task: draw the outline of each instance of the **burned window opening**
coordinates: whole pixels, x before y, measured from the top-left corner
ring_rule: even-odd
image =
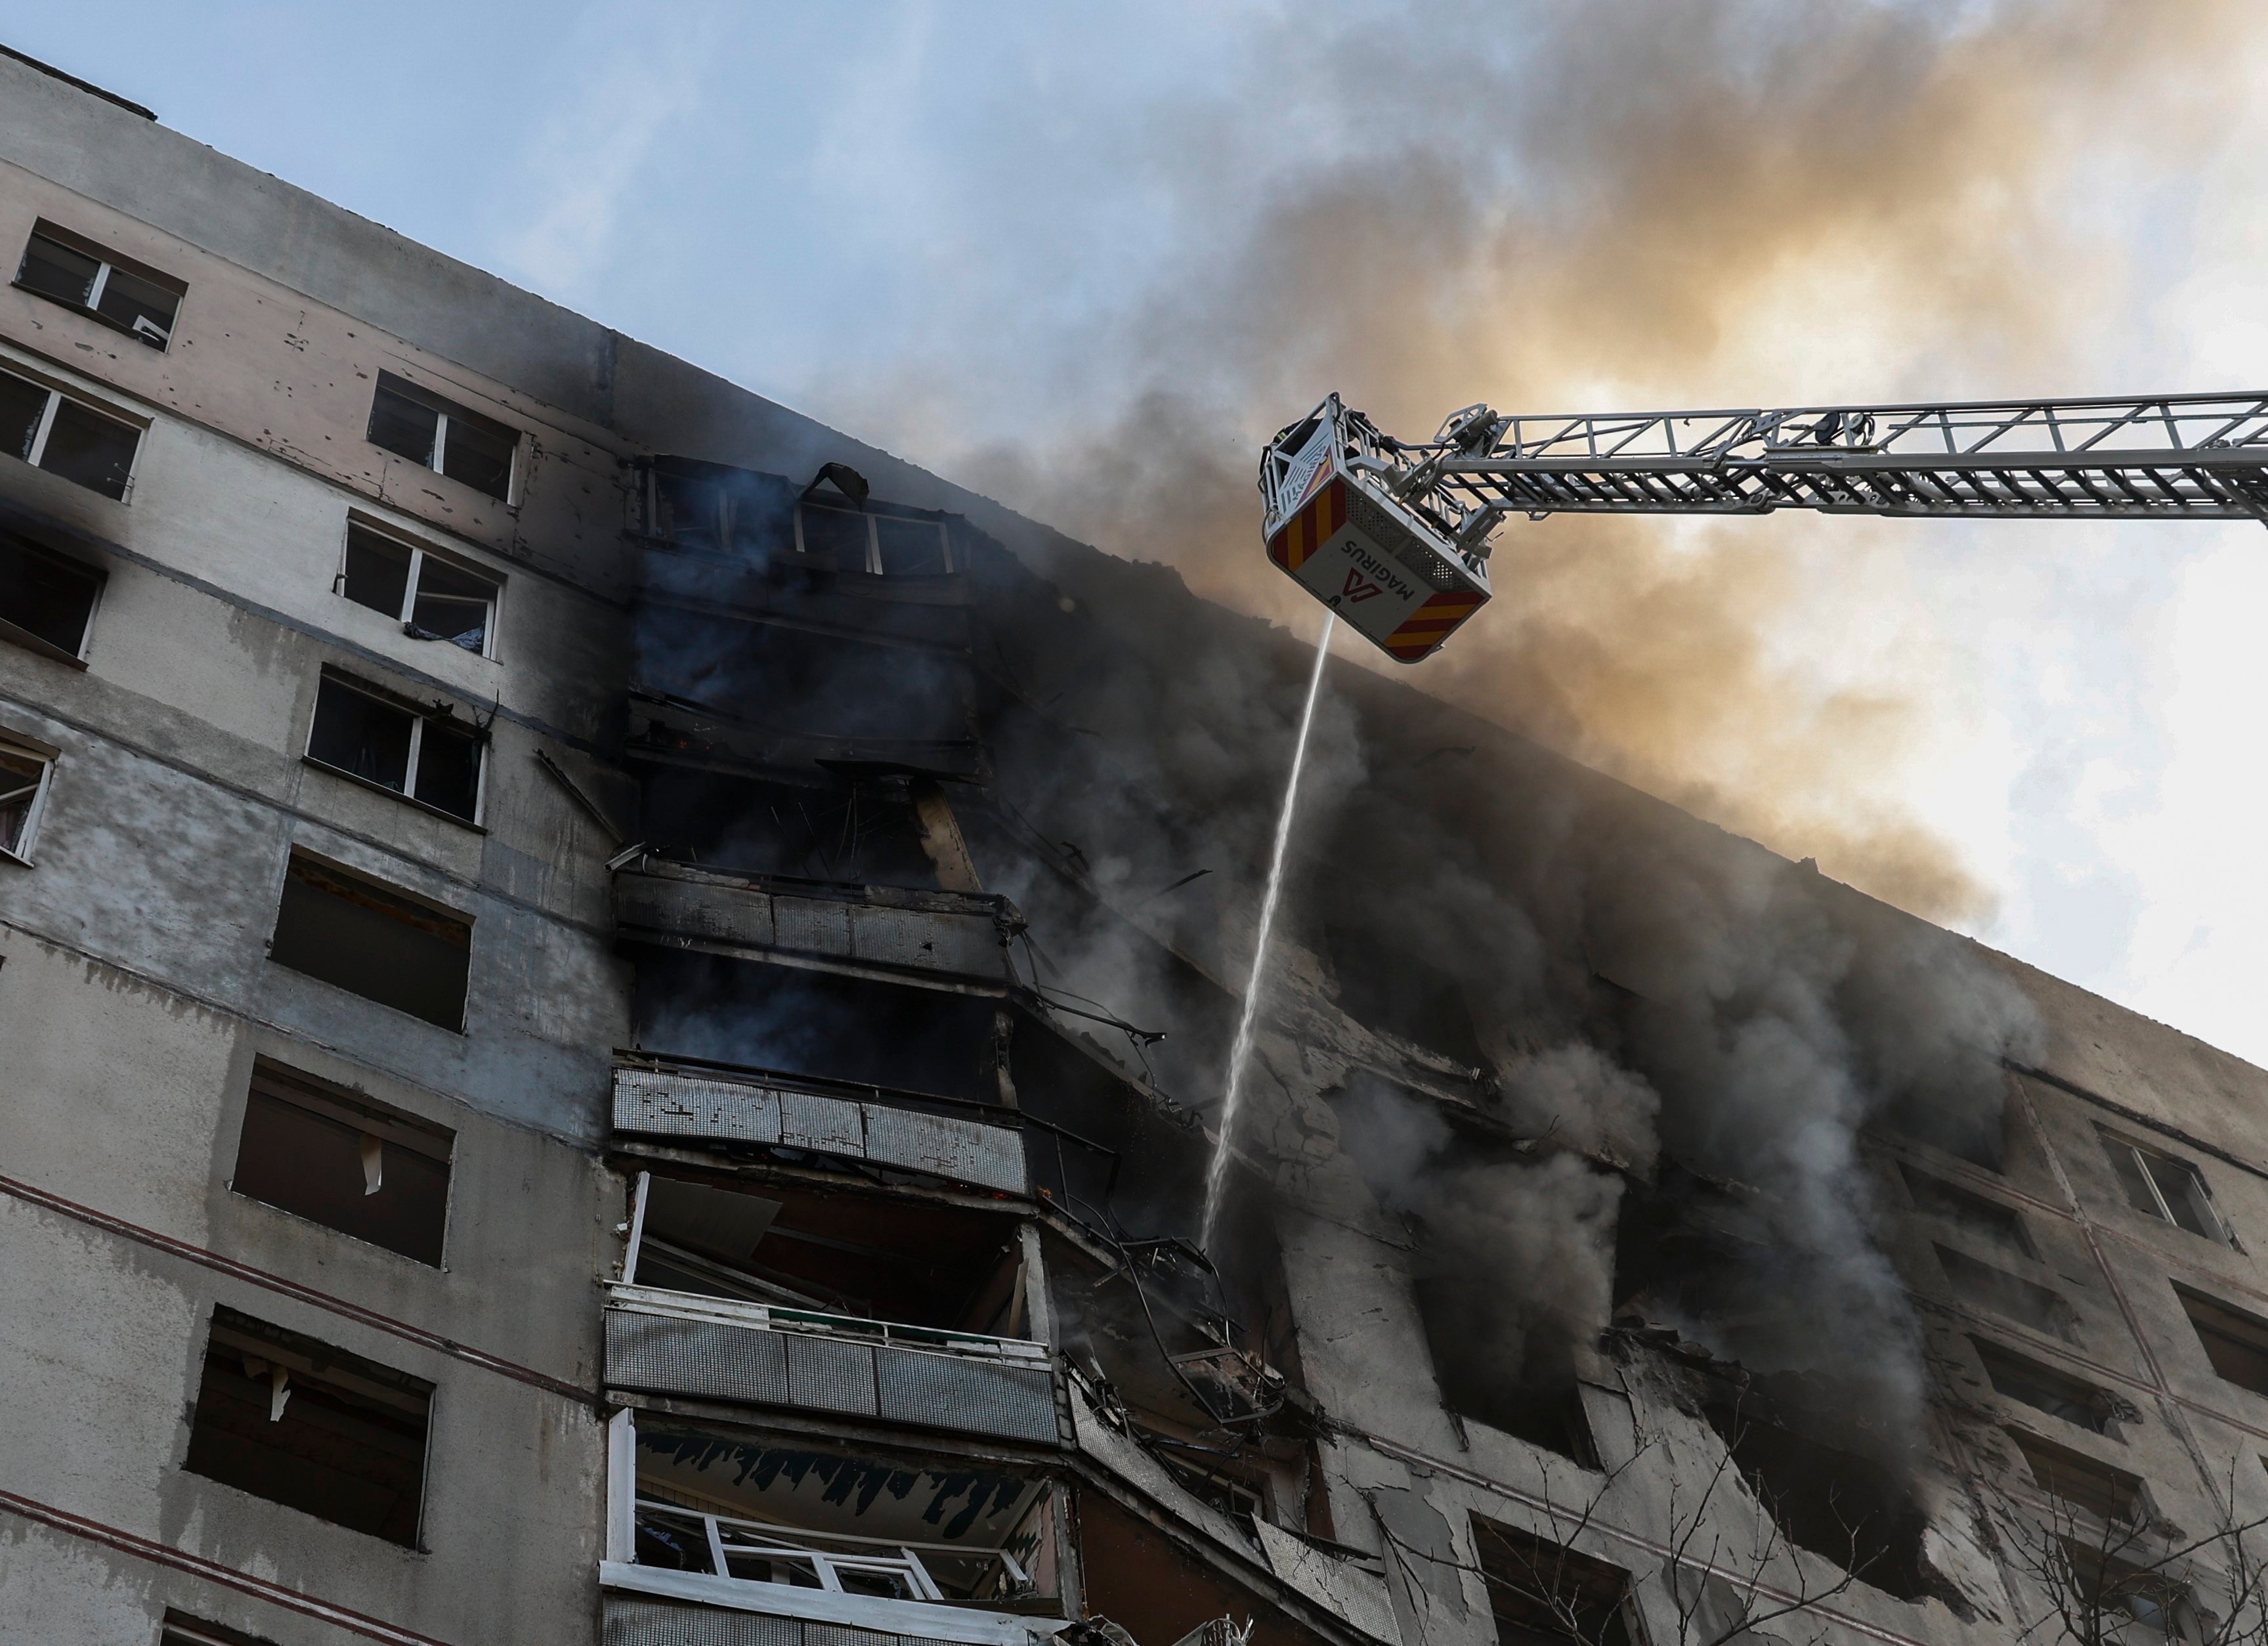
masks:
[[[35,224],[14,282],[17,286],[68,307],[162,352],[168,346],[186,284],[151,268],[128,261],[44,219]]]
[[[51,550],[18,534],[0,528],[0,635],[62,661],[78,664],[85,659],[92,620],[107,577],[101,570]]]
[[[1940,1091],[1916,1089],[1901,1095],[1880,1115],[1878,1123],[1887,1131],[1928,1144],[1984,1170],[1999,1175],[2006,1168],[2008,1142],[2007,1103],[2004,1101],[1984,1104],[1962,1104]]]
[[[219,1305],[214,1311],[184,1466],[190,1472],[360,1532],[417,1547],[432,1384]]]
[[[1629,1620],[1631,1580],[1628,1571],[1516,1528],[1476,1517],[1472,1519],[1475,1544],[1500,1646],[1632,1646],[1634,1634]]]
[[[892,751],[973,743],[974,681],[967,659],[956,649],[871,640],[676,603],[642,609],[632,685],[634,720],[640,698],[688,712],[649,713],[643,740],[657,750],[711,757],[721,764],[777,768],[789,762],[767,751],[776,746],[836,744],[818,753],[830,761],[906,766]],[[697,733],[687,721],[711,720]]]
[[[1366,1026],[1386,1031],[1478,1072],[1489,1067],[1462,985],[1453,973],[1375,933],[1330,922],[1325,926],[1325,938],[1341,1004],[1348,1015]]]
[[[449,1131],[262,1058],[254,1067],[231,1188],[235,1192],[436,1268],[442,1263],[453,1140]]]
[[[2002,1396],[2096,1434],[2113,1435],[2113,1420],[2123,1403],[2109,1391],[2061,1370],[2038,1363],[1989,1340],[1970,1338],[1992,1388]]]
[[[1705,1406],[1705,1415],[1727,1446],[1735,1468],[1787,1541],[1849,1569],[1860,1582],[1904,1600],[1918,1599],[1933,1590],[1922,1548],[1926,1517],[1897,1473],[1874,1459],[1831,1446],[1760,1416],[1762,1403],[1751,1398],[1732,1396]]]
[[[909,779],[822,779],[809,784],[769,781],[673,764],[650,764],[642,768],[642,816],[645,838],[658,847],[705,866],[840,883],[933,888],[942,884],[925,838]]]
[[[1900,1162],[1899,1175],[1916,1209],[1984,1243],[2007,1248],[2027,1258],[2036,1260],[2039,1255],[2020,1210]]]
[[[2069,1508],[2090,1516],[2109,1526],[2136,1527],[2149,1517],[2142,1482],[2138,1476],[2015,1427],[2003,1430],[2022,1458],[2038,1487]]]
[[[2057,1292],[1941,1244],[1932,1246],[1955,1298],[1967,1307],[2006,1319],[2067,1342],[2075,1340],[2075,1321],[2070,1303]]]
[[[469,971],[471,919],[421,901],[379,881],[328,864],[295,849],[291,853],[269,956],[275,963],[454,1032],[463,1033]]]

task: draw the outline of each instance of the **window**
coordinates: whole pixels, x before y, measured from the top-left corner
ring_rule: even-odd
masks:
[[[167,346],[185,286],[178,281],[142,265],[125,262],[48,223],[40,221],[32,233],[15,282],[18,286],[79,311],[161,351]]]
[[[2106,1523],[2132,1524],[2142,1517],[2144,1508],[2140,1479],[2129,1473],[2013,1427],[2005,1431],[2024,1458],[2036,1480],[2046,1493]]]
[[[405,796],[470,823],[478,820],[483,766],[482,733],[442,711],[408,704],[377,687],[363,684],[326,670],[320,682],[306,755],[315,763]]]
[[[1923,1542],[1927,1522],[1907,1471],[1891,1468],[1875,1458],[1840,1450],[1775,1422],[1746,1415],[1737,1400],[1732,1405],[1708,1404],[1704,1414],[1727,1445],[1734,1465],[1750,1491],[1789,1543],[1842,1565],[1870,1586],[1905,1599],[1918,1599],[1930,1588]]]
[[[2114,1401],[2106,1391],[2068,1374],[2037,1363],[1984,1339],[1970,1339],[1993,1389],[2000,1395],[2097,1434],[2109,1434]]]
[[[346,598],[401,622],[405,632],[418,639],[446,640],[479,655],[488,655],[499,584],[416,546],[400,542],[357,524],[349,525],[345,564],[338,587]]]
[[[2268,1395],[2268,1322],[2176,1284],[2175,1289],[2214,1371],[2223,1379],[2259,1394]]]
[[[54,746],[0,728],[0,856],[29,865],[52,766],[59,753]]]
[[[2189,1162],[2165,1154],[2098,1126],[2098,1133],[2131,1205],[2145,1214],[2220,1244],[2234,1244],[2218,1215],[2200,1171]]]
[[[380,373],[367,434],[372,443],[443,474],[499,500],[510,501],[519,432],[440,397],[390,373]]]
[[[126,498],[141,431],[134,424],[49,388],[11,373],[0,371],[0,450],[115,500]]]
[[[2073,1333],[2069,1303],[2058,1293],[1939,1244],[1933,1246],[1954,1295],[1962,1304],[2014,1321],[2042,1333],[2070,1340]]]
[[[1625,1570],[1519,1530],[1476,1517],[1471,1524],[1500,1646],[1557,1646],[1575,1642],[1580,1646],[1628,1646],[1634,1637],[1626,1618],[1631,1577]]]
[[[2031,1258],[2038,1257],[2021,1214],[2014,1208],[1901,1163],[1899,1170],[1917,1210],[1935,1218],[1984,1243],[2007,1247]]]
[[[221,1306],[214,1310],[185,1466],[189,1472],[346,1527],[411,1547],[417,1546],[431,1384]]]
[[[261,1059],[253,1073],[232,1190],[434,1267],[441,1265],[453,1136],[448,1131]]]
[[[64,662],[82,663],[95,607],[106,578],[101,571],[52,551],[17,534],[0,530],[0,636]]]
[[[2094,1614],[2090,1626],[2099,1631],[2089,1636],[2110,1646],[2141,1646],[2149,1642],[2196,1642],[2201,1638],[2200,1621],[2186,1586],[2166,1574],[2119,1558],[2076,1539],[2060,1539],[2057,1547],[2074,1594]]]
[[[462,1032],[468,987],[471,921],[382,883],[294,851],[290,859],[269,957],[278,963],[453,1031]]]
[[[795,517],[797,554],[830,564],[838,571],[898,577],[944,575],[954,570],[944,521],[855,510],[806,501],[798,506]]]
[[[158,1646],[275,1646],[271,1641],[223,1625],[204,1621],[168,1608],[164,1617]]]

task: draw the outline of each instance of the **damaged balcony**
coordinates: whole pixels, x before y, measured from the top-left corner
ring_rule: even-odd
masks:
[[[784,1184],[640,1174],[635,1183],[621,1279],[610,1285],[604,1318],[608,1385],[651,1395],[785,1409],[975,1435],[1053,1448],[1063,1443],[1062,1411],[1051,1353],[1046,1345],[1018,1335],[1029,1316],[1024,1248],[1008,1215]]]
[[[783,727],[763,724],[688,698],[650,688],[630,692],[631,731],[624,752],[630,760],[689,766],[725,774],[759,778],[784,771],[819,768],[842,772],[873,772],[981,782],[987,773],[983,746],[973,736],[946,734],[915,736],[887,734],[902,727]],[[945,732],[947,727],[929,726],[917,721],[921,729]]]
[[[840,885],[773,875],[733,874],[688,866],[646,853],[616,871],[615,915],[622,941],[786,964],[973,993],[1006,994],[1019,983],[1009,944],[1024,927],[1020,914],[1006,897],[970,893]]]
[[[654,1413],[625,1411],[615,1419],[610,1443],[608,1549],[600,1574],[610,1646],[670,1646],[692,1638],[722,1646],[818,1646],[848,1638],[959,1642],[969,1646],[1037,1646],[1067,1625],[1058,1575],[1066,1564],[1059,1487],[976,1458],[855,1452],[688,1424]]]

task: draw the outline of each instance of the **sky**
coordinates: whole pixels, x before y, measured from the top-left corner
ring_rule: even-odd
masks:
[[[1532,412],[2247,388],[2268,385],[2268,116],[2246,92],[2268,66],[2268,13],[2213,0],[2123,8],[2090,0],[1647,0],[1647,4],[1005,5],[261,4],[27,5],[0,0],[0,41],[148,106],[186,135],[1125,554],[1173,563],[1197,590],[1311,634],[1315,615],[1261,559],[1250,476],[1260,442],[1333,388],[1410,436],[1473,400]],[[1869,521],[1778,516],[1753,521],[1520,521],[1498,538],[1496,603],[1412,681],[2028,961],[2241,1054],[2268,1064],[2268,869],[2261,862],[2268,535],[2259,526]]]

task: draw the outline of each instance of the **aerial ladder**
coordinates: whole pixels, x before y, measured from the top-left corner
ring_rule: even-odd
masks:
[[[1297,582],[1396,661],[1414,664],[1432,653],[1491,598],[1491,535],[1507,517],[1562,513],[1760,514],[1792,507],[1836,513],[1940,518],[2268,519],[2268,394],[2221,395],[1596,415],[1504,416],[1482,404],[1455,411],[1426,442],[1395,439],[1334,395],[1268,443],[1259,474],[1269,557]]]

